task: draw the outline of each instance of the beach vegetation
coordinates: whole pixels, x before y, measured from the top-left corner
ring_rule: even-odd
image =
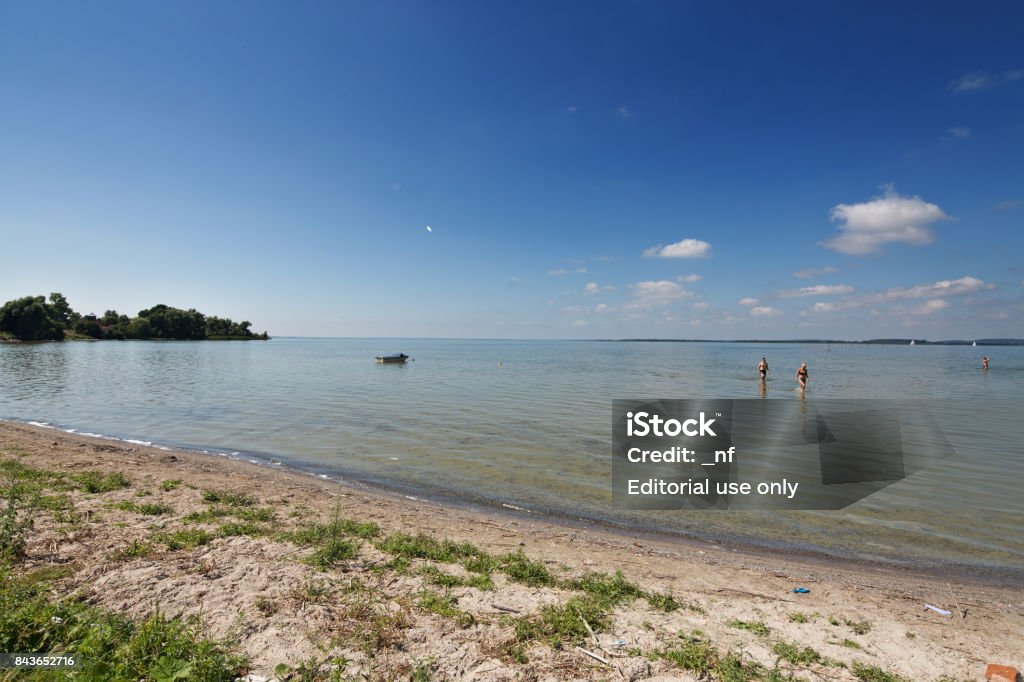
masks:
[[[646,595],[646,598],[651,607],[667,613],[673,612],[682,608],[684,604],[678,600],[670,593],[651,593]]]
[[[790,612],[788,615],[788,621],[796,623],[806,623],[810,621],[807,615],[801,612]]]
[[[862,682],[905,682],[905,678],[900,676],[886,671],[876,666],[865,664],[854,660],[850,671],[856,679]]]
[[[398,532],[387,536],[377,545],[382,551],[409,559],[426,559],[444,563],[455,563],[462,559],[478,556],[484,556],[485,553],[469,543],[457,543],[448,539],[438,540],[424,534],[411,535]]]
[[[223,504],[234,507],[246,507],[253,506],[257,503],[255,499],[243,493],[207,489],[203,491],[202,498],[204,502],[214,504]]]
[[[234,537],[241,536],[258,537],[266,534],[265,530],[260,526],[256,524],[248,523],[228,522],[220,525],[217,532],[221,537]]]
[[[716,668],[719,658],[718,650],[708,641],[700,637],[681,634],[680,641],[670,647],[658,650],[651,654],[651,658],[667,660],[682,670],[698,673],[700,677],[707,676]]]
[[[202,637],[198,620],[168,619],[156,611],[139,624],[76,600],[51,598],[53,576],[17,575],[8,567],[0,566],[0,650],[18,652],[46,651],[76,653],[82,667],[75,673],[82,679],[148,679],[155,680],[198,679],[227,682],[240,676],[245,665],[243,658],[230,652],[227,645]],[[26,673],[26,679],[51,679],[45,672]]]
[[[113,508],[143,515],[154,516],[173,514],[175,510],[170,505],[162,503],[147,503],[139,505],[130,501],[122,501],[112,505]]]
[[[168,479],[161,482],[160,487],[161,491],[169,492],[174,490],[178,488],[182,483],[181,479]]]
[[[514,620],[514,636],[517,642],[527,642],[531,640],[542,640],[558,650],[567,644],[581,644],[589,637],[591,629],[595,634],[606,631],[611,625],[610,617],[599,602],[591,595],[573,597],[563,604],[548,604],[543,606],[538,615],[520,617]]]
[[[94,494],[110,492],[129,487],[131,484],[130,480],[121,472],[114,472],[106,474],[95,470],[91,470],[72,475],[72,479],[76,481],[83,492]]]
[[[782,660],[794,665],[804,666],[823,663],[824,659],[820,653],[810,647],[804,647],[802,648],[795,644],[784,642],[776,642],[773,646],[772,652],[777,656],[777,661]]]
[[[417,596],[416,604],[421,610],[453,620],[463,628],[471,627],[475,623],[475,619],[473,615],[463,610],[457,608],[457,599],[448,592],[443,594],[429,589],[421,591]]]
[[[565,588],[586,592],[593,596],[603,607],[608,608],[645,596],[644,592],[635,584],[626,580],[621,571],[617,571],[614,575],[595,572],[588,573],[579,578],[563,582]]]
[[[839,642],[840,646],[853,649],[862,649],[861,645],[855,641],[846,638]]]
[[[112,553],[109,558],[114,561],[123,561],[138,558],[143,558],[149,555],[152,551],[152,545],[136,539],[126,546]]]
[[[179,529],[172,532],[164,532],[156,533],[152,539],[163,544],[170,550],[193,549],[207,544],[216,537],[207,531],[202,529],[187,528],[189,529]]]
[[[498,567],[509,579],[534,587],[554,586],[558,585],[558,579],[552,575],[543,562],[529,559],[521,550],[515,553],[509,553],[498,558]]]
[[[464,577],[457,576],[446,572],[433,565],[423,565],[418,572],[428,582],[434,585],[447,588],[458,587],[471,587],[483,590],[494,590],[494,584],[489,574],[474,574]]]
[[[0,511],[0,561],[18,560],[24,555],[26,538],[33,526],[33,518],[22,511],[22,503],[21,494],[13,480],[9,480],[6,486],[6,492],[2,511]]]
[[[849,627],[856,635],[864,635],[870,632],[871,628],[871,624],[866,621],[854,622],[856,621],[846,620],[845,625]]]
[[[734,620],[729,623],[729,626],[738,629],[749,631],[759,636],[768,636],[770,633],[770,629],[768,625],[762,621],[750,621]]]

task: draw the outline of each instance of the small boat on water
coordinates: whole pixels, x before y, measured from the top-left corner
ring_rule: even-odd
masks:
[[[410,357],[402,353],[383,356],[377,356],[375,359],[378,364],[404,364]]]

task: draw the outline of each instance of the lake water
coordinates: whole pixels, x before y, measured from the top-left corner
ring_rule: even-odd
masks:
[[[1024,573],[1024,347],[906,346],[548,341],[322,339],[277,338],[267,342],[78,342],[0,345],[0,417],[173,446],[201,449],[267,462],[272,458],[315,473],[388,485],[415,495],[435,495],[634,527],[797,550],[982,573],[1018,582]],[[941,466],[921,472],[839,512],[627,511],[613,509],[611,487],[611,407],[613,398],[760,398],[797,401],[793,374],[804,359],[811,370],[806,402],[830,398],[943,400],[947,407],[943,430],[956,455]],[[402,351],[415,359],[404,366],[375,365],[374,355]],[[764,354],[773,370],[763,395],[754,368]],[[982,354],[993,360],[990,372],[980,371]]]

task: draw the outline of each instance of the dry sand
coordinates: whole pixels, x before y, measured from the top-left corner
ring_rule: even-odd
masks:
[[[71,527],[41,515],[29,542],[28,565],[70,563],[74,572],[60,583],[60,592],[85,596],[91,603],[141,618],[157,607],[168,616],[199,614],[210,637],[231,639],[251,661],[253,674],[271,678],[276,665],[343,656],[350,679],[407,679],[417,667],[429,669],[434,680],[562,680],[566,679],[689,680],[698,676],[640,654],[673,645],[683,631],[771,668],[776,662],[775,643],[788,641],[846,665],[779,666],[799,679],[851,680],[854,661],[914,680],[981,680],[987,662],[1024,667],[1024,587],[984,585],[964,576],[951,584],[966,618],[960,616],[945,579],[878,567],[746,551],[725,546],[562,524],[542,517],[457,508],[380,491],[328,482],[305,474],[197,453],[156,449],[0,421],[0,457],[40,468],[71,473],[87,469],[124,472],[133,482],[129,488],[102,494],[70,493],[83,521]],[[365,541],[359,558],[324,572],[301,561],[311,550],[265,536],[220,537],[193,550],[158,550],[138,559],[110,559],[134,540],[148,542],[155,532],[183,527],[182,516],[209,508],[202,495],[208,489],[242,492],[275,510],[269,529],[285,530],[330,517],[338,505],[347,518],[378,523],[385,532],[424,533],[474,544],[496,554],[522,550],[560,576],[621,570],[627,579],[652,592],[670,593],[690,607],[666,613],[640,599],[614,608],[611,628],[584,646],[608,661],[606,666],[570,645],[558,651],[543,641],[526,645],[527,663],[516,663],[507,654],[515,617],[536,614],[543,604],[564,603],[573,593],[562,589],[528,587],[494,574],[495,590],[452,587],[458,610],[472,614],[472,624],[430,613],[417,605],[417,596],[428,583],[415,571],[398,572],[383,567],[391,557]],[[117,501],[170,504],[174,513],[155,517],[111,508]],[[735,621],[764,623],[767,635],[740,628]],[[950,618],[923,609],[927,602],[955,612]],[[173,479],[183,482],[174,490],[161,490],[161,482]],[[459,565],[438,564],[445,572],[465,574]],[[797,585],[810,588],[810,594],[793,594]],[[804,614],[807,622],[794,622],[794,613]]]

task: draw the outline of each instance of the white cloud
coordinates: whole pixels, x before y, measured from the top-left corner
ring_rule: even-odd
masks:
[[[955,280],[944,280],[933,283],[906,288],[901,287],[891,288],[883,292],[867,296],[868,300],[877,301],[945,297],[974,294],[984,290],[994,289],[993,285],[987,284],[981,280],[970,276],[966,276]]]
[[[821,268],[805,268],[792,273],[792,276],[801,279],[810,279],[822,275],[838,272],[838,268],[830,266],[826,266]]]
[[[686,290],[677,283],[666,280],[646,281],[630,285],[630,291],[634,299],[623,307],[632,310],[645,310],[671,303],[687,298],[694,297],[693,293]]]
[[[801,312],[801,315],[816,314],[840,311],[858,307],[860,303],[854,300],[848,300],[837,302],[817,302],[811,307]]]
[[[616,109],[616,115],[624,119],[632,118],[633,112],[628,106],[624,105]]]
[[[687,238],[675,243],[667,245],[659,245],[646,249],[643,253],[644,256],[650,257],[673,258],[703,258],[708,256],[711,246],[708,242],[691,238]]]
[[[739,304],[745,306],[753,306],[759,304],[759,299],[752,297],[743,297],[738,302]]]
[[[612,308],[607,305],[603,303],[601,303],[594,307],[594,312],[600,314],[611,312]]]
[[[781,313],[781,311],[777,309],[773,308],[769,306],[758,306],[751,308],[750,315],[755,316],[771,316],[776,315]]]
[[[573,270],[570,270],[563,268],[549,270],[547,273],[550,276],[561,276],[571,274],[586,274],[587,270],[584,266]]]
[[[596,294],[600,292],[600,286],[595,282],[590,282],[585,285],[584,289],[584,293],[589,295]]]
[[[969,128],[962,126],[949,127],[946,132],[953,138],[962,139],[968,138],[972,136],[972,132]]]
[[[710,304],[706,302],[697,302],[699,303],[694,303],[691,307],[698,310],[704,310],[710,307]]]
[[[943,299],[937,298],[925,302],[911,311],[912,314],[919,315],[929,315],[944,309],[949,306],[948,302]]]
[[[704,278],[701,275],[693,273],[694,274],[682,275],[675,277],[676,281],[684,283],[692,283],[700,281]]]
[[[840,234],[822,243],[825,247],[850,255],[863,255],[879,252],[882,245],[892,242],[901,242],[913,245],[929,244],[935,238],[927,225],[937,221],[950,219],[937,205],[923,201],[920,197],[903,197],[888,188],[883,196],[859,204],[839,204],[830,210],[830,219],[839,224]]]
[[[788,298],[812,296],[839,295],[853,293],[854,287],[847,285],[815,285],[796,289],[780,291],[778,295],[783,298]]]
[[[967,92],[985,90],[1007,82],[1019,80],[1024,78],[1024,70],[1010,70],[999,73],[995,73],[979,71],[966,74],[955,79],[949,83],[948,88],[955,92]]]
[[[577,319],[572,322],[572,326],[576,327],[580,327],[588,325],[586,324],[588,323],[584,320]]]
[[[573,114],[578,112],[579,108],[576,106],[570,106],[565,108],[565,112],[569,114]]]

